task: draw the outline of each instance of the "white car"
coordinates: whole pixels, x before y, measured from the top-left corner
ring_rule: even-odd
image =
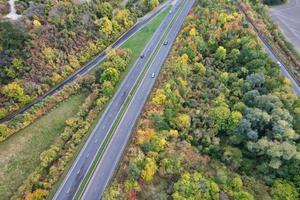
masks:
[[[154,78],[155,77],[155,73],[152,73],[151,78]]]
[[[278,60],[277,63],[279,66],[283,66],[282,65]]]

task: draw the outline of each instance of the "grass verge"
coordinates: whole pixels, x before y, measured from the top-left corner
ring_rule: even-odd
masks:
[[[38,120],[0,144],[0,197],[7,200],[17,188],[36,167],[40,161],[39,158],[40,154],[52,144],[56,138],[64,129],[66,119],[76,114],[80,105],[85,99],[85,94],[73,95],[69,100],[58,105],[59,106]]]

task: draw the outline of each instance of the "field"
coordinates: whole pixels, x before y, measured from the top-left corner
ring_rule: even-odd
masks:
[[[39,162],[40,153],[49,147],[64,128],[65,124],[65,120],[77,113],[79,106],[83,101],[85,96],[82,94],[73,96],[67,101],[62,103],[48,114],[2,143],[0,145],[0,194],[1,198],[6,199],[13,193],[22,182],[35,168]]]

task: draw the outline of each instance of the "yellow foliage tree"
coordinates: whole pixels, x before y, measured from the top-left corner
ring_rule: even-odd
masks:
[[[185,114],[181,114],[177,116],[174,121],[176,126],[180,129],[188,129],[190,127],[191,123],[191,119],[189,115]]]
[[[41,24],[39,20],[33,20],[33,22],[32,23],[34,28],[36,28],[36,29],[41,27]]]
[[[164,90],[160,89],[157,89],[155,92],[153,99],[152,97],[152,102],[157,105],[163,105],[166,101],[167,98],[165,94]]]
[[[29,193],[27,196],[26,194],[25,200],[44,200],[48,195],[48,191],[40,189],[35,190],[33,193]]]
[[[155,160],[151,158],[146,158],[146,163],[143,171],[142,172],[142,177],[145,181],[150,182],[153,178],[153,177],[157,170],[157,166]]]
[[[172,137],[177,138],[179,134],[177,130],[172,129],[169,131],[169,135]]]
[[[187,64],[189,60],[189,58],[187,54],[183,54],[180,58],[180,62],[183,64]]]
[[[194,26],[193,28],[191,28],[190,32],[189,30],[189,35],[192,36],[196,36],[197,32]]]
[[[108,17],[104,17],[100,19],[95,22],[99,27],[99,31],[105,35],[108,36],[112,33],[113,29],[113,26],[111,21]]]
[[[52,83],[55,84],[59,83],[62,79],[62,77],[57,73],[53,73],[52,77],[51,78]]]

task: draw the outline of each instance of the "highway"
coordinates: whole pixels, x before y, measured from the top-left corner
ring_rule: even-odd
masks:
[[[122,118],[106,150],[93,175],[85,189],[80,199],[87,200],[97,200],[103,193],[105,189],[109,183],[114,174],[131,134],[134,129],[140,113],[141,113],[149,95],[155,83],[155,78],[151,78],[151,74],[159,74],[165,60],[166,59],[171,48],[172,43],[174,42],[187,14],[191,8],[195,0],[187,0],[187,3],[174,24],[171,29],[169,33],[166,37],[169,45],[162,45],[159,49],[157,54],[150,65],[142,81],[137,89]]]
[[[60,90],[66,85],[72,82],[78,78],[78,76],[80,76],[84,75],[92,69],[99,65],[106,57],[106,55],[104,51],[103,51],[93,59],[89,62],[76,71],[71,75],[67,78],[53,87],[44,94],[23,107],[17,111],[1,119],[0,118],[0,123],[11,120],[13,118],[18,114],[22,114],[27,111],[36,104],[41,102],[42,101],[46,98],[54,94],[58,91]],[[136,33],[146,25],[154,18],[159,14],[169,7],[171,0],[169,0],[159,7],[159,8],[152,12],[139,19],[137,23],[130,29],[126,32],[110,46],[113,48],[117,48],[119,47]]]
[[[126,145],[135,123],[153,86],[156,77],[159,72],[164,61],[167,56],[172,44],[176,37],[184,20],[184,19],[195,0],[178,1],[173,6],[172,11],[166,17],[158,28],[145,48],[143,52],[144,57],[138,59],[119,88],[94,129],[72,166],[60,187],[56,193],[53,199],[58,200],[66,200],[73,199],[75,194],[79,195],[80,199],[99,199],[114,172],[120,158]],[[106,176],[102,177],[103,173],[99,173],[103,167],[106,169]],[[100,163],[94,163],[99,159],[99,155],[103,156]],[[166,36],[167,44],[161,39]],[[88,182],[81,183],[88,177]],[[118,123],[117,130],[113,125]],[[126,104],[126,112],[122,113],[125,107]],[[149,63],[150,62],[148,70],[145,70]],[[111,141],[106,143],[108,137]],[[82,187],[86,190],[77,189]],[[156,76],[152,78],[153,72]],[[118,122],[120,114],[122,117]],[[96,169],[94,164],[98,164]],[[94,192],[90,193],[91,189]],[[113,136],[111,134],[113,129]],[[144,76],[142,79],[140,76]]]

